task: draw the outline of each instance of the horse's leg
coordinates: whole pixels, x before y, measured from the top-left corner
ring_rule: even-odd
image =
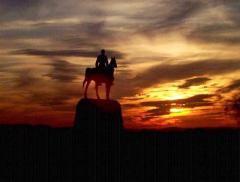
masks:
[[[95,82],[95,87],[97,99],[101,99],[100,98],[98,90],[98,86],[99,86],[97,82]]]
[[[87,92],[89,85],[91,81],[92,80],[87,80],[87,83],[85,88],[84,97],[87,98]]]
[[[107,84],[105,84],[106,88],[106,99],[109,100],[110,90],[110,86],[111,88],[110,84],[105,83]]]

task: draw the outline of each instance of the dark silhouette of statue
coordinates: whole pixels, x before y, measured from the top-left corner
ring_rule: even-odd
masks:
[[[119,182],[121,168],[120,167],[121,162],[120,159],[121,140],[123,124],[122,114],[121,110],[121,106],[118,102],[113,100],[93,99],[80,99],[76,107],[73,133],[75,134],[75,140],[78,140],[77,144],[73,145],[74,153],[74,159],[79,167],[75,168],[75,174],[84,173],[81,175],[86,177],[87,181],[108,181]],[[83,179],[82,177],[78,177],[78,179]]]
[[[83,82],[83,87],[85,87],[84,93],[84,97],[87,98],[87,91],[90,84],[92,80],[95,81],[95,85],[96,95],[99,100],[100,98],[98,90],[98,86],[99,86],[103,83],[105,83],[106,93],[106,99],[108,99],[109,101],[110,89],[113,84],[114,78],[114,68],[118,67],[117,66],[116,60],[115,57],[112,57],[110,62],[108,65],[108,59],[106,55],[105,54],[105,50],[102,50],[101,53],[102,54],[98,56],[96,62],[96,68],[87,68],[85,72],[85,78]],[[86,83],[86,87],[85,85]]]

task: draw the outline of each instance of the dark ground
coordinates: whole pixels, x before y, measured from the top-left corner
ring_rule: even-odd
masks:
[[[182,131],[160,132],[133,132],[121,130],[121,125],[111,122],[116,120],[121,121],[121,112],[118,107],[118,103],[112,103],[116,107],[112,115],[107,112],[103,112],[85,100],[78,104],[77,111],[76,128],[52,128],[41,126],[0,126],[0,182],[13,182],[17,181],[32,182],[76,182],[86,181],[117,182],[137,182],[144,181],[148,182],[153,181],[157,182],[168,181],[215,182],[221,181],[232,182],[239,182],[240,158],[239,153],[240,131],[227,129],[203,130],[204,129]],[[92,112],[87,112],[90,108]]]

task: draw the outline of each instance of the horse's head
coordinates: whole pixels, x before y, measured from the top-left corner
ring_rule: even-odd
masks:
[[[113,68],[117,68],[117,64],[116,59],[115,57],[111,57],[110,66]]]

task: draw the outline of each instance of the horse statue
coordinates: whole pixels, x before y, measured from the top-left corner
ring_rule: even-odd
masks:
[[[110,89],[113,84],[114,76],[114,68],[117,68],[117,63],[115,57],[112,57],[110,62],[107,67],[103,69],[93,68],[87,68],[85,72],[85,78],[83,82],[83,89],[85,86],[84,97],[87,98],[87,91],[90,84],[92,80],[95,81],[95,85],[96,95],[99,100],[100,98],[98,90],[98,86],[99,86],[103,83],[105,83],[106,93],[106,99],[109,100]],[[86,83],[86,87],[85,85]]]

